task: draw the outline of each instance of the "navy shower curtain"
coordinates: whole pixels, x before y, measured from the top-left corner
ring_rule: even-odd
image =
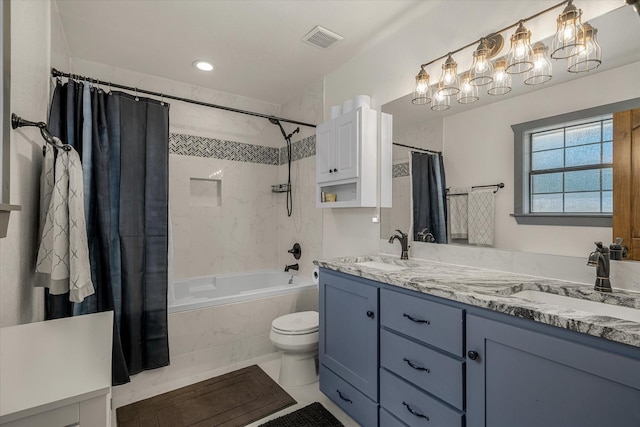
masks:
[[[411,152],[411,171],[413,206],[413,241],[422,241],[420,234],[432,233],[436,243],[447,243],[446,183],[444,167],[442,155]]]
[[[58,84],[53,95],[50,117],[51,131],[73,140],[77,150],[85,150],[82,169],[89,178],[90,197],[86,197],[87,226],[92,276],[96,292],[80,304],[71,305],[61,296],[46,295],[47,319],[110,310],[114,310],[113,385],[127,383],[130,375],[169,364],[167,324],[168,176],[169,105],[151,99],[137,98],[121,92],[106,93],[91,87],[90,100],[83,112],[82,85],[72,81],[64,85]]]

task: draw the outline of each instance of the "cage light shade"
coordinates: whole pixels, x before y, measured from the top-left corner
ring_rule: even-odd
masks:
[[[548,47],[543,44],[540,42],[533,45],[533,55],[532,59],[534,67],[525,74],[524,83],[527,85],[533,85],[544,84],[552,79],[552,65],[548,55]]]
[[[445,62],[442,66],[442,72],[437,88],[437,92],[445,96],[449,96],[456,95],[459,91],[459,78],[457,75],[457,64],[450,54],[449,54]]]
[[[468,104],[473,103],[479,100],[478,91],[478,86],[472,85],[470,81],[470,72],[466,72],[462,74],[460,87],[460,91],[457,96],[457,102],[461,104]]]
[[[579,35],[583,29],[581,21],[582,11],[574,6],[570,0],[568,4],[557,19],[557,30],[553,39],[551,57],[554,59],[566,59],[577,53],[575,48],[581,45]]]
[[[510,74],[521,74],[530,70],[534,65],[532,61],[533,52],[531,46],[531,32],[526,29],[521,21],[515,33],[511,37],[511,45],[507,60],[507,65],[505,71]]]
[[[444,111],[449,109],[451,105],[450,102],[450,96],[443,94],[441,85],[438,82],[432,101],[431,110],[436,111]]]
[[[416,76],[415,80],[416,80],[413,94],[412,103],[416,105],[428,105],[431,101],[431,90],[429,84],[429,75],[422,66],[420,72]]]
[[[586,72],[594,69],[600,66],[602,55],[601,48],[596,39],[597,30],[589,24],[585,23],[579,37],[581,44],[574,48],[574,54],[568,60],[568,71],[574,73]]]
[[[492,75],[493,73],[493,66],[490,60],[491,50],[487,44],[486,39],[483,38],[473,54],[473,61],[469,77],[469,84],[476,86],[483,86],[491,83],[493,79]]]
[[[511,75],[506,72],[506,59],[500,59],[496,61],[494,68],[493,82],[489,86],[487,93],[495,96],[500,95],[504,95],[510,92],[512,88],[511,83]]]

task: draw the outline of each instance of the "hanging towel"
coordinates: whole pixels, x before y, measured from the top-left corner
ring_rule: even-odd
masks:
[[[451,239],[468,239],[468,194],[472,191],[470,187],[466,187],[464,188],[451,188],[449,191],[449,204],[450,226]]]
[[[468,238],[469,244],[484,246],[492,246],[494,233],[494,194],[492,190],[469,191],[468,198]]]
[[[84,211],[82,166],[77,152],[72,148],[70,151],[61,151],[57,153],[54,170],[55,183],[51,192],[49,207],[46,212],[41,241],[38,252],[36,268],[36,286],[47,286],[51,294],[57,295],[70,292],[69,300],[73,302],[81,302],[85,297],[94,293],[90,271]],[[45,155],[45,168],[43,175],[50,170],[50,163]],[[47,195],[42,193],[41,199],[46,201]],[[49,189],[45,185],[41,190],[45,192]],[[62,143],[56,138],[57,144]]]
[[[43,230],[47,213],[50,205],[51,197],[53,192],[55,180],[54,179],[54,173],[55,151],[53,147],[46,143],[43,148],[44,152],[44,156],[40,180],[40,205],[39,228],[39,238],[42,239],[43,235]]]

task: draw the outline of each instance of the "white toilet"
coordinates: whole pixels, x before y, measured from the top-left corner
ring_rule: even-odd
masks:
[[[319,317],[318,312],[308,311],[284,315],[273,320],[270,334],[270,338],[274,346],[283,352],[279,377],[279,383],[284,386],[300,386],[315,383],[318,379],[317,360],[319,336]]]

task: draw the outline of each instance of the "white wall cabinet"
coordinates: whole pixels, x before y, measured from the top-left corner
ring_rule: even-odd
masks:
[[[375,207],[377,199],[377,181],[376,177],[378,152],[377,145],[377,112],[367,107],[361,107],[355,110],[328,121],[318,126],[316,130],[316,157],[317,189],[316,193],[317,207]],[[322,193],[332,193],[337,195],[335,202],[323,202]]]

